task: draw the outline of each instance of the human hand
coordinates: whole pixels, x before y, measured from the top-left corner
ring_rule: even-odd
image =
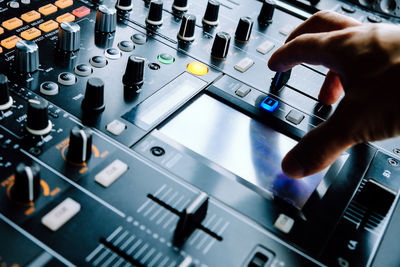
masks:
[[[348,17],[329,11],[323,11],[315,14],[292,32],[286,43],[273,54],[268,63],[270,68],[275,71],[284,72],[301,63],[326,66],[330,69],[320,90],[319,99],[322,103],[329,105],[335,103],[344,91],[345,95],[334,112],[328,120],[306,134],[294,148],[287,154],[282,163],[282,169],[289,176],[293,178],[300,178],[321,171],[333,163],[346,148],[358,143],[386,139],[400,134],[400,89],[398,85],[400,74],[400,26],[385,24],[362,24]]]

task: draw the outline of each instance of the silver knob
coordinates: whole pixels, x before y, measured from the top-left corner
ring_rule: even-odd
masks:
[[[15,49],[15,66],[17,70],[18,71],[22,73],[31,73],[36,71],[39,67],[39,52],[37,44],[34,42],[25,40],[21,40],[17,42]]]
[[[100,5],[97,11],[96,22],[96,23],[95,27],[96,31],[104,33],[110,33],[115,32],[116,28],[117,20],[117,16],[116,9],[107,7],[103,5]]]
[[[60,24],[58,36],[58,48],[64,51],[71,52],[79,50],[80,46],[80,27],[77,23],[71,22],[64,22]]]

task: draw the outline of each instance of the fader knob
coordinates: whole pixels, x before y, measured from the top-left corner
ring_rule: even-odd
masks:
[[[12,189],[12,196],[16,201],[23,202],[27,203],[35,201],[39,196],[41,191],[40,178],[40,167],[34,162],[30,167],[23,163],[17,165],[15,173],[15,178],[14,185]]]
[[[235,34],[235,39],[238,41],[242,42],[246,42],[250,39],[251,33],[253,26],[253,20],[249,17],[241,17],[238,24]]]
[[[116,6],[114,7],[118,10],[125,11],[131,11],[133,9],[133,5],[132,0],[117,0]]]
[[[219,14],[220,3],[217,1],[213,0],[209,0],[207,6],[204,16],[202,20],[203,24],[207,26],[211,26],[212,27],[218,25],[219,19],[218,20]]]
[[[80,46],[80,27],[77,23],[73,22],[64,22],[60,24],[58,36],[58,48],[64,51],[71,52],[79,50]]]
[[[90,159],[92,150],[92,131],[88,128],[80,128],[76,126],[71,129],[67,157],[68,160],[74,163],[82,163],[87,161]]]
[[[10,108],[11,107],[13,103],[13,99],[11,97],[9,93],[8,80],[8,79],[4,74],[0,74],[0,111],[6,110]]]
[[[16,70],[22,73],[31,73],[37,71],[39,67],[39,52],[37,44],[31,41],[25,40],[21,40],[17,42],[15,49],[15,64]]]
[[[127,65],[125,73],[123,77],[123,84],[129,87],[139,87],[143,85],[144,75],[145,59],[137,56],[131,55],[128,59]]]
[[[261,25],[265,26],[271,23],[275,9],[276,4],[274,0],[264,0],[263,3],[260,13],[258,17],[258,21]]]
[[[82,102],[82,108],[84,111],[93,112],[101,112],[105,109],[104,96],[104,82],[99,78],[90,78],[87,82],[87,88],[86,86],[85,96]]]
[[[195,38],[196,16],[189,14],[185,14],[182,19],[180,30],[177,37],[180,41],[189,42],[193,41]]]
[[[231,38],[229,34],[225,32],[221,32],[217,33],[214,39],[214,43],[213,44],[211,53],[212,57],[219,59],[223,59],[226,58],[227,55],[229,50],[230,40]]]
[[[150,26],[155,26],[153,27],[161,26],[163,22],[162,14],[163,10],[163,2],[160,0],[155,0],[150,3],[150,5],[147,18],[146,19],[146,24],[148,24]]]
[[[173,11],[180,12],[186,12],[188,9],[188,0],[174,0],[172,7]]]
[[[26,128],[28,132],[34,135],[38,135],[39,136],[48,134],[52,128],[52,124],[49,119],[48,112],[48,102],[43,99],[30,99],[28,102],[27,119]]]
[[[97,12],[96,21],[95,27],[96,31],[104,33],[111,33],[115,32],[117,23],[117,16],[116,11],[114,8],[110,8],[103,5],[99,5]]]

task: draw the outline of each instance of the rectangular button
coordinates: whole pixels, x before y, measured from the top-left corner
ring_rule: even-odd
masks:
[[[0,49],[0,55],[3,51],[2,47],[1,46]]]
[[[45,16],[49,15],[56,12],[57,11],[57,7],[52,4],[49,4],[44,6],[40,8],[39,7],[39,12]]]
[[[4,29],[0,27],[0,35],[4,33]]]
[[[59,0],[55,2],[55,4],[58,8],[63,9],[68,7],[72,5],[73,5],[73,0]]]
[[[108,124],[107,123],[106,130],[114,135],[118,136],[119,135],[126,129],[126,124],[118,120],[113,120],[113,121]]]
[[[128,170],[128,165],[123,162],[122,161],[118,159],[114,161],[104,169],[95,176],[95,181],[105,187],[108,187],[120,177]]]
[[[84,6],[78,8],[74,10],[73,10],[72,14],[79,18],[89,15],[91,11],[90,10],[90,9]]]
[[[21,19],[28,23],[35,21],[39,19],[40,19],[41,16],[40,13],[34,10],[31,11],[26,13],[25,12],[22,16],[21,14]]]
[[[41,35],[41,31],[35,28],[31,28],[27,30],[22,32],[20,35],[23,39],[27,40],[31,40],[40,36]]]
[[[55,231],[56,231],[62,226],[66,223],[72,218],[80,211],[81,207],[81,205],[77,202],[70,198],[67,198],[62,202],[58,205],[46,215],[41,220],[42,224],[49,228],[50,230]]]
[[[264,42],[260,45],[258,46],[256,50],[260,53],[264,55],[271,51],[274,47],[276,45],[270,41],[266,41]]]
[[[58,28],[58,23],[52,20],[50,20],[48,21],[43,23],[39,25],[39,29],[47,33],[48,32],[52,31]]]
[[[23,25],[23,21],[19,19],[14,17],[14,18],[7,20],[2,23],[2,26],[8,30],[12,30],[17,28]]]
[[[57,17],[56,20],[57,22],[61,24],[63,22],[71,22],[75,20],[75,16],[70,13],[66,13],[62,15]]]
[[[289,233],[292,228],[294,224],[294,220],[288,216],[284,214],[279,214],[278,218],[277,219],[274,224],[275,227],[279,230],[285,233]]]
[[[240,97],[244,97],[251,91],[250,87],[246,86],[247,85],[242,85],[240,88],[235,91],[235,94],[239,96]]]
[[[305,117],[303,114],[295,110],[292,110],[287,114],[286,119],[287,121],[291,122],[296,125],[300,124],[301,122]]]
[[[290,25],[287,25],[283,26],[281,29],[280,27],[279,33],[285,36],[289,35],[292,31],[293,31],[294,27]]]
[[[243,73],[247,71],[254,63],[255,62],[251,59],[247,57],[243,59],[238,63],[234,66],[235,69]]]
[[[17,42],[21,40],[22,39],[15,35],[11,36],[1,41],[1,45],[5,48],[8,49],[13,49],[15,46]]]

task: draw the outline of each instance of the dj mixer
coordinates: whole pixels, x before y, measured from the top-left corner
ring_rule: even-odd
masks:
[[[328,70],[324,67],[303,64],[286,73],[276,73],[268,69],[267,63],[272,53],[282,45],[292,30],[317,11],[326,9],[345,14],[365,23],[400,23],[400,4],[393,0],[325,0],[321,1],[289,0],[282,1],[264,0],[144,0],[0,0],[0,266],[247,266],[251,267],[318,266],[399,266],[400,206],[398,202],[400,186],[400,138],[373,143],[359,144],[346,150],[332,166],[322,172],[300,180],[293,180],[283,174],[280,165],[283,157],[306,133],[326,120],[334,111],[337,105],[327,106],[318,102],[318,93]]]

